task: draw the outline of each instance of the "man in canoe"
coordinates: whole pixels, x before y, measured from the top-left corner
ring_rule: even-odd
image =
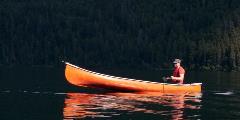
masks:
[[[183,84],[185,72],[184,68],[181,66],[181,60],[180,59],[176,59],[173,61],[174,65],[173,75],[169,77],[165,78],[171,83],[178,84]]]

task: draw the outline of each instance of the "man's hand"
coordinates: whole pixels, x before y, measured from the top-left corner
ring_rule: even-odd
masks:
[[[171,80],[173,78],[169,77],[166,77],[167,80]]]

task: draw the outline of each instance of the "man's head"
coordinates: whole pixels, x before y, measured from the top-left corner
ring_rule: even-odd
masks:
[[[173,62],[175,67],[179,67],[181,63],[181,60],[179,59],[175,59]]]

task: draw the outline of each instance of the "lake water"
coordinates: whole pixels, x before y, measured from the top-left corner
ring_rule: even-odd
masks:
[[[0,86],[0,120],[37,120],[86,119],[121,119],[125,120],[156,119],[209,119],[213,120],[226,119],[240,119],[240,76],[239,72],[204,72],[200,71],[196,72],[187,72],[186,77],[186,82],[202,82],[203,84],[202,93],[170,94],[154,93],[150,94],[109,92],[105,91],[82,88],[75,87],[66,82],[64,75],[64,67],[57,68],[45,67],[1,67],[0,74],[1,83]],[[161,81],[162,76],[172,73],[169,71],[157,71],[135,70],[118,70],[98,69],[97,72],[124,77],[155,81]]]

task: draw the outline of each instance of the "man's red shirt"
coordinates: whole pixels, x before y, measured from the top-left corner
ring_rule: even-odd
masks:
[[[180,66],[181,67],[175,67],[173,72],[173,76],[176,77],[180,77],[180,74],[185,74],[185,72],[184,68]]]

